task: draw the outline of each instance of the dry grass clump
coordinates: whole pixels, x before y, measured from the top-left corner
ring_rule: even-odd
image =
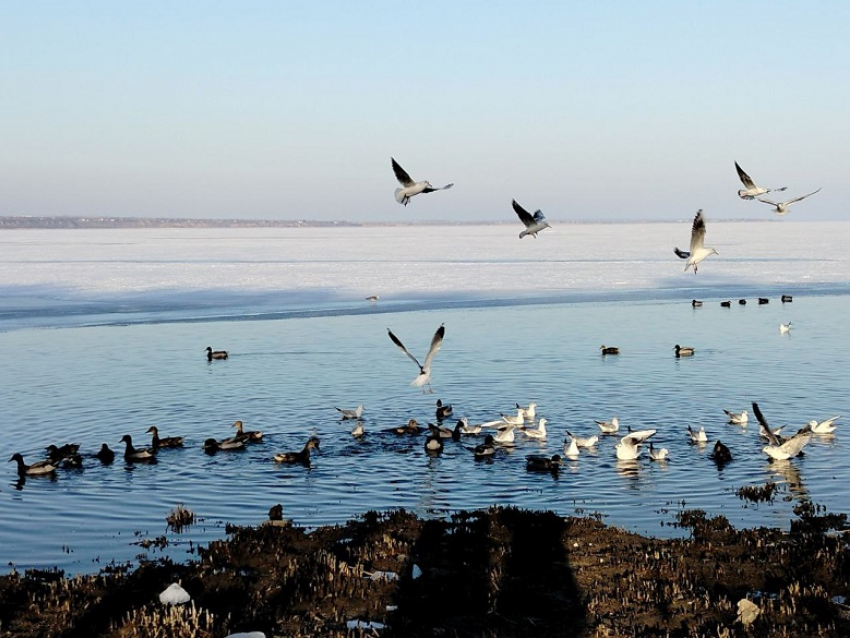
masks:
[[[170,512],[166,518],[169,528],[178,533],[182,531],[183,528],[194,523],[195,515],[191,510],[185,507],[180,502],[177,507]]]

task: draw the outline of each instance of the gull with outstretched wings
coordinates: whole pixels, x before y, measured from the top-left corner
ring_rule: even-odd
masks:
[[[527,228],[518,234],[521,240],[524,236],[530,235],[537,239],[537,233],[546,228],[551,228],[541,210],[538,209],[533,215],[526,210],[513,199],[512,204],[513,208],[520,220]]]
[[[410,198],[421,193],[428,193],[440,190],[450,189],[455,184],[451,183],[438,188],[433,187],[428,180],[415,182],[409,175],[397,162],[394,158],[391,158],[392,166],[395,175],[402,187],[395,190],[395,198],[397,202],[406,206],[409,202]]]
[[[440,348],[445,332],[444,326],[442,323],[432,338],[430,347],[423,364],[420,364],[418,360],[407,350],[403,344],[392,332],[388,327],[388,334],[392,341],[419,367],[420,371],[419,375],[411,382],[412,386],[421,388],[424,394],[426,384],[433,394],[433,389],[430,384],[431,378],[431,365],[434,357]]]
[[[738,194],[741,199],[748,200],[752,200],[758,196],[771,192],[785,191],[787,187],[778,188],[774,189],[761,187],[755,184],[748,174],[743,170],[737,162],[734,163],[739,177],[741,181],[746,188],[738,191]]]
[[[791,211],[787,210],[792,204],[800,201],[820,191],[821,187],[817,190],[802,196],[783,202],[776,202],[766,199],[760,197],[756,198],[758,201],[774,206],[773,212],[778,215],[784,215]]]

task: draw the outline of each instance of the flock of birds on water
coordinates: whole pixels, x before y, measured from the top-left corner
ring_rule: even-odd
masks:
[[[536,419],[536,403],[517,407],[516,415],[501,414],[499,419],[471,425],[466,417],[458,419],[453,429],[442,425],[453,413],[452,407],[437,400],[435,423],[428,423],[424,449],[428,455],[440,454],[447,440],[458,441],[467,436],[484,435],[484,441],[471,449],[475,459],[491,459],[499,448],[514,446],[518,432],[524,439],[542,441],[548,437],[546,418]],[[770,459],[783,461],[799,456],[814,435],[833,435],[839,415],[823,421],[812,420],[790,437],[770,427],[757,404],[753,401],[752,408],[760,427],[760,434],[766,441],[763,451]],[[532,455],[527,456],[527,470],[532,471],[556,472],[566,459],[577,459],[581,448],[594,448],[602,436],[619,436],[619,419],[615,417],[608,421],[596,421],[599,432],[589,436],[577,436],[567,430],[562,453],[550,456]],[[13,454],[9,462],[16,462],[20,480],[28,476],[51,475],[58,469],[81,467],[82,461],[78,443],[47,447],[47,457],[28,465],[20,453]],[[658,431],[654,429],[632,431],[630,426],[614,447],[618,461],[635,461],[640,457],[646,443],[650,461],[664,462],[670,454],[666,448],[655,448],[651,439]],[[183,447],[184,437],[160,437],[156,425],[146,430],[152,437],[150,446],[136,448],[129,433],[119,440],[125,447],[123,457],[127,463],[153,462],[159,449]],[[434,334],[428,351],[422,363],[407,349],[399,338],[388,328],[388,337],[420,370],[410,385],[431,392],[431,366],[445,336],[445,328],[442,324]],[[690,269],[697,273],[699,264],[718,251],[704,244],[706,226],[703,211],[699,210],[693,220],[689,252],[674,248],[674,254],[686,261],[685,272]],[[769,188],[758,186],[735,161],[737,173],[745,188],[738,191],[740,199],[754,200],[771,205],[778,216],[787,214],[791,205],[815,194],[822,189],[782,202],[777,202],[761,197],[769,193],[785,191],[787,187]],[[453,183],[434,188],[428,180],[414,181],[395,159],[391,158],[393,171],[401,186],[395,190],[395,200],[406,207],[413,196],[452,188]],[[242,449],[248,444],[262,440],[263,432],[244,430],[241,420],[233,424],[236,434],[224,439],[207,438],[202,447],[208,453]],[[513,209],[525,227],[518,237],[534,236],[550,226],[539,209],[532,214],[513,199]],[[311,450],[319,449],[319,438],[314,435],[309,438],[301,450],[274,454],[274,462],[309,466]],[[363,404],[353,409],[338,409],[343,420],[354,420],[357,424],[350,434],[359,438],[365,434],[362,418]],[[733,459],[730,449],[718,440],[710,457],[721,465]],[[407,424],[391,429],[396,435],[417,435],[424,430],[415,419],[410,419]],[[104,442],[99,452],[94,455],[101,463],[111,464],[117,454]],[[708,441],[704,428],[694,429],[688,424],[688,435],[693,443],[701,445]],[[747,425],[748,411],[725,411],[731,424]],[[228,360],[229,352],[206,347],[208,362]],[[676,344],[673,349],[677,358],[694,356],[694,347]],[[619,347],[601,345],[601,356],[619,355]],[[781,334],[790,331],[790,323],[780,325]],[[704,304],[695,298],[691,305],[698,307]],[[791,296],[782,295],[782,302],[791,302]],[[378,295],[367,297],[369,302],[377,302]],[[723,301],[720,306],[731,307],[731,301]],[[768,299],[759,297],[759,304],[768,303]]]

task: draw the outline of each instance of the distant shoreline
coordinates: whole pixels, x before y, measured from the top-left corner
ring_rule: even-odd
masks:
[[[517,225],[516,220],[482,221],[432,220],[395,222],[382,221],[308,220],[259,219],[167,218],[88,216],[74,217],[62,216],[0,216],[0,230],[33,229],[127,229],[150,228],[302,228],[365,227],[435,226],[466,226]],[[684,219],[678,220],[561,220],[556,224],[642,224],[673,223],[689,221]],[[777,221],[771,219],[716,219],[715,222],[732,222]]]

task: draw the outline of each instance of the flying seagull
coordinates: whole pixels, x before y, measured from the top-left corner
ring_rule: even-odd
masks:
[[[551,228],[541,210],[538,209],[533,215],[531,214],[516,202],[516,200],[512,200],[512,204],[513,208],[520,220],[525,225],[526,229],[519,233],[520,240],[525,236],[530,235],[537,239],[537,233],[546,228]]]
[[[757,200],[764,203],[774,206],[774,213],[781,216],[787,214],[791,205],[819,192],[821,188],[817,189],[817,190],[805,195],[783,202],[776,202],[758,197]]]
[[[735,161],[735,166],[739,177],[741,181],[746,188],[738,191],[738,194],[741,199],[748,200],[752,200],[758,196],[771,192],[785,191],[787,187],[773,189],[760,187],[756,185],[746,172]]]
[[[424,360],[424,364],[420,364],[418,360],[407,350],[403,344],[392,332],[388,327],[388,334],[391,339],[420,369],[420,373],[411,383],[412,386],[422,388],[424,394],[426,384],[429,388],[431,393],[433,393],[430,382],[431,378],[430,374],[431,364],[434,357],[441,346],[445,331],[443,323],[432,337],[430,348]]]
[[[403,187],[395,189],[395,198],[397,202],[406,206],[409,202],[410,198],[420,193],[427,193],[452,188],[453,182],[439,188],[434,187],[426,180],[418,182],[414,182],[407,172],[398,164],[394,158],[391,158],[393,170],[397,179]]]
[[[695,275],[698,269],[698,264],[712,254],[718,254],[714,248],[704,246],[704,239],[706,231],[705,222],[702,209],[699,209],[693,221],[690,246],[690,252],[684,252],[675,247],[674,251],[680,258],[687,259],[685,269],[685,273],[692,265]]]
[[[793,436],[783,442],[775,434],[770,428],[760,409],[755,401],[752,405],[755,416],[768,435],[769,444],[763,448],[763,452],[772,459],[777,460],[786,460],[790,458],[796,457],[809,442],[811,440],[812,434],[808,424],[801,429]]]

